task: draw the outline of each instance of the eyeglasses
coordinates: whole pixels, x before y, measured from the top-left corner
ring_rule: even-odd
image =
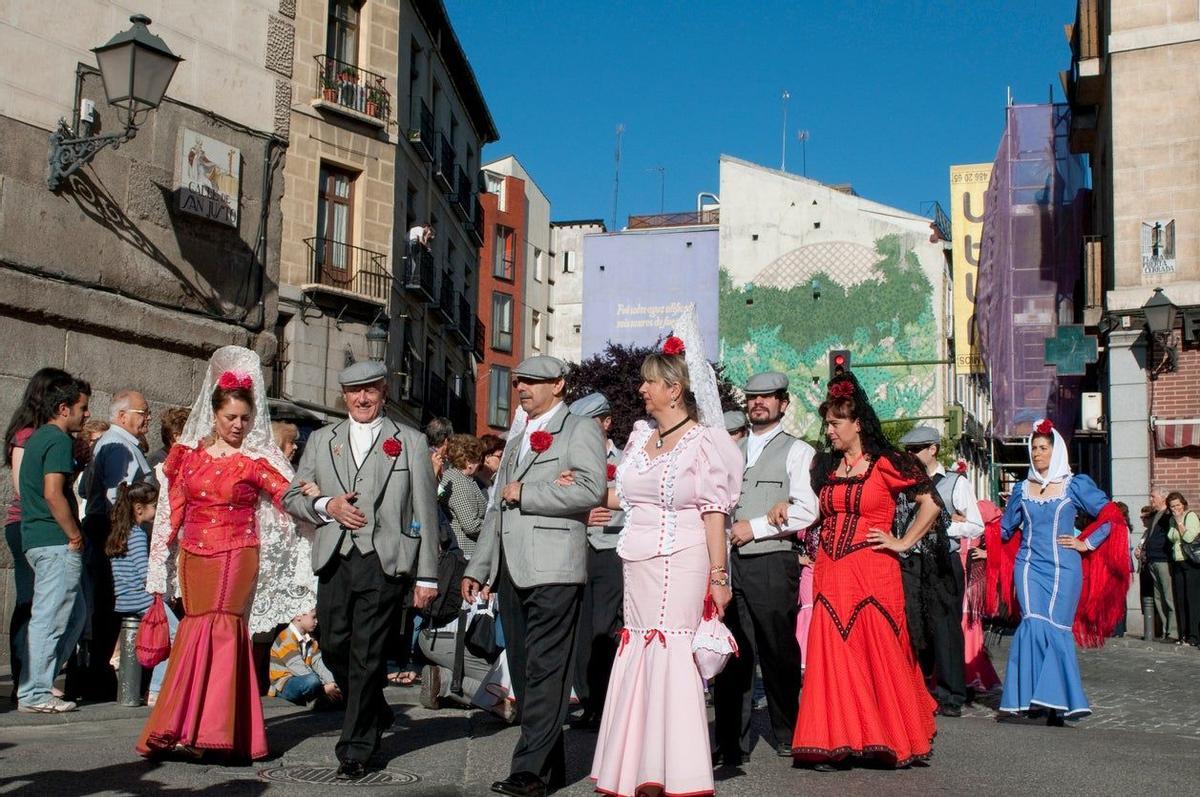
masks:
[[[143,415],[148,419],[152,417],[152,412],[148,409],[130,409],[126,411],[128,412]]]

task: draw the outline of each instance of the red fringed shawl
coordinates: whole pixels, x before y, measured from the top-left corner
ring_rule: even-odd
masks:
[[[1110,501],[1102,509],[1094,522],[1082,531],[1079,538],[1085,540],[1106,523],[1111,525],[1109,536],[1096,550],[1082,553],[1082,587],[1073,627],[1074,637],[1081,647],[1100,648],[1125,612],[1125,601],[1131,578],[1128,548],[1128,529],[1123,516],[1116,504]],[[1007,542],[1001,541],[1001,526],[998,518],[985,524],[985,537],[988,554],[985,610],[988,616],[1015,618],[1018,612],[1014,583],[1015,558],[1020,547],[1020,531],[1016,532]]]

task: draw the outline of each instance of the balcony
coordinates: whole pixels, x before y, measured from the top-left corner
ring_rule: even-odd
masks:
[[[391,97],[386,87],[384,76],[326,56],[314,56],[318,64],[319,95],[315,103],[317,107],[338,112],[365,123],[384,129],[390,117]]]
[[[720,219],[719,210],[715,208],[710,210],[644,215],[629,215],[627,229],[655,228],[706,225],[717,225]]]
[[[460,293],[457,297],[457,322],[453,329],[468,350],[471,348],[471,337],[473,330],[473,318],[472,309],[469,300],[465,295]]]
[[[455,430],[470,434],[475,430],[473,403],[465,398],[451,394],[449,400],[448,416]]]
[[[448,192],[454,190],[455,152],[445,135],[438,133],[439,156],[434,169],[434,176]]]
[[[431,163],[435,158],[436,154],[434,138],[434,121],[432,113],[423,100],[417,100],[411,111],[410,126],[408,132],[408,139],[422,159]]]
[[[485,344],[486,330],[482,322],[477,315],[474,319],[473,339],[472,342],[473,347],[472,351],[477,361],[482,362],[485,356]]]
[[[469,222],[472,208],[472,201],[474,194],[472,185],[465,172],[461,167],[456,167],[456,174],[455,191],[449,196],[452,208],[462,221]]]
[[[443,416],[447,415],[447,404],[448,394],[446,380],[436,374],[430,372],[428,390],[425,405],[426,417]]]
[[[477,247],[482,247],[484,239],[484,218],[482,205],[477,194],[473,195],[473,206],[472,225],[467,228],[467,235]]]
[[[307,290],[334,293],[344,298],[357,299],[376,307],[386,305],[392,280],[386,264],[386,255],[326,238],[314,237],[304,241],[309,250],[309,264],[308,283],[303,287]]]
[[[1101,0],[1078,0],[1076,20],[1068,29],[1072,56],[1072,67],[1067,79],[1069,85],[1068,98],[1072,105],[1095,105],[1104,101],[1104,86],[1105,26],[1102,17],[1103,12]]]
[[[424,302],[431,303],[435,301],[436,295],[436,271],[432,253],[423,247],[416,247],[405,260],[405,266],[404,285],[405,289],[414,293]]]
[[[437,303],[433,308],[434,312],[440,316],[445,323],[453,324],[455,317],[453,277],[447,273],[442,274]]]

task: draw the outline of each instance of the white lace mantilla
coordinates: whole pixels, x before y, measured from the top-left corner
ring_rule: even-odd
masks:
[[[311,568],[311,529],[305,534],[299,533],[291,517],[272,502],[269,496],[260,493],[255,514],[259,541],[259,567],[258,580],[249,620],[250,633],[270,631],[315,606],[316,580]],[[253,351],[237,346],[219,348],[212,356],[205,378],[178,443],[192,448],[208,439],[213,432],[214,416],[211,405],[211,395],[221,374],[230,370],[249,374],[252,380],[255,410],[251,428],[242,445],[241,452],[251,458],[263,459],[288,480],[294,476],[293,469],[273,440],[260,360]],[[155,516],[146,584],[148,592],[179,597],[179,588],[176,574],[178,546],[167,541],[172,535],[169,495],[170,486],[163,477]]]

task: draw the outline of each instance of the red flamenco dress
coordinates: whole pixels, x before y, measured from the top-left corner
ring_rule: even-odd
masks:
[[[873,529],[890,531],[895,510],[895,495],[917,482],[900,474],[886,457],[874,460],[863,474],[845,478],[831,476],[819,496],[822,519],[819,538],[821,549],[814,566],[814,603],[807,651],[805,680],[793,742],[793,755],[797,760],[811,762],[837,761],[851,755],[868,756],[898,767],[930,756],[936,728],[934,717],[935,705],[912,653],[905,618],[905,604],[898,559],[894,553],[874,550],[865,537]]]
[[[255,515],[260,490],[279,502],[289,482],[265,461],[236,453],[213,458],[204,447],[190,448],[177,444],[163,465],[169,485],[172,531],[179,543],[178,572],[185,612],[178,626],[161,692],[135,748],[143,756],[172,751],[178,745],[223,753],[233,759],[261,759],[267,756],[266,734],[247,621],[258,581],[259,543]]]

